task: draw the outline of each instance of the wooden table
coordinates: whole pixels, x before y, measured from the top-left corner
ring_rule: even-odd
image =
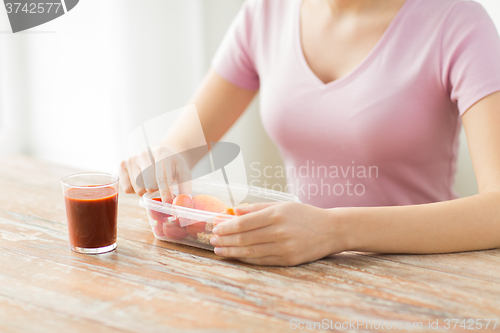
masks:
[[[244,332],[271,332],[296,331],[308,322],[320,322],[334,328],[343,324],[346,331],[372,331],[384,323],[386,329],[391,322],[392,329],[404,331],[424,331],[437,331],[429,328],[429,320],[445,331],[445,319],[500,319],[500,251],[496,250],[440,255],[384,255],[352,252],[339,254],[313,263],[287,268],[254,266],[219,258],[208,251],[155,240],[148,223],[145,210],[139,206],[137,196],[120,194],[118,238],[118,250],[102,255],[82,255],[70,251],[60,179],[76,171],[23,156],[0,158],[0,332],[165,332],[169,331]],[[420,329],[413,323],[423,323]],[[494,331],[500,331],[499,322]]]

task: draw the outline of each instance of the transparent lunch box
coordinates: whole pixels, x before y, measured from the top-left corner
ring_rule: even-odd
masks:
[[[161,203],[159,191],[144,194],[140,201],[142,207],[146,208],[151,227],[156,238],[160,240],[187,245],[210,250],[214,248],[210,243],[211,232],[214,225],[228,219],[235,218],[222,212],[213,212],[197,209],[187,208],[167,203]],[[296,196],[281,192],[246,185],[230,184],[229,187],[226,183],[210,180],[196,179],[191,181],[192,197],[199,195],[209,195],[222,201],[227,208],[233,208],[231,198],[242,198],[240,204],[249,204],[267,202],[301,202]],[[178,195],[177,189],[173,194]]]

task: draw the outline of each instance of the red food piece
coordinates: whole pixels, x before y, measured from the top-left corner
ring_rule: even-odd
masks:
[[[186,228],[180,226],[178,219],[177,219],[173,221],[169,221],[163,224],[163,229],[164,235],[168,238],[175,240],[180,240],[185,239],[188,235]]]
[[[155,235],[158,236],[162,237],[166,235],[164,235],[163,226],[163,222],[154,221],[156,222],[154,222],[153,230]]]
[[[193,207],[194,209],[217,213],[222,211],[227,208],[224,203],[219,199],[215,197],[208,195],[195,195],[193,198]],[[197,236],[197,234],[206,231],[206,222],[199,221],[197,222],[186,226],[188,233],[193,236]]]
[[[192,208],[194,207],[194,203],[192,198],[188,195],[184,194],[179,194],[173,201],[174,205],[188,208]],[[186,232],[194,236],[198,235],[196,234],[198,233],[194,233],[193,229],[188,227],[190,226],[189,225],[185,227]],[[191,222],[191,220],[186,218],[180,217],[179,216],[178,221],[182,221],[184,225],[190,222]],[[203,229],[204,231],[204,227],[203,225]]]
[[[193,236],[197,236],[197,234],[205,231],[206,226],[206,222],[198,221],[198,222],[191,224],[187,225],[186,228],[187,232],[191,235]]]
[[[195,209],[211,212],[219,213],[225,210],[226,208],[225,204],[219,199],[209,195],[197,195],[193,197],[194,206],[194,210]]]
[[[148,210],[149,215],[153,220],[157,221],[160,225],[165,222],[169,220],[167,219],[172,215],[168,214],[167,214],[153,210]],[[160,202],[161,202],[161,199],[159,198],[153,198],[153,200]]]
[[[188,208],[192,208],[194,207],[194,203],[192,198],[188,195],[184,194],[179,194],[178,197],[177,195],[173,201],[174,206],[175,205],[180,206]]]

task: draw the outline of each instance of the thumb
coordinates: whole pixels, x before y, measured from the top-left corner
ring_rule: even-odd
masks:
[[[242,206],[234,208],[235,215],[238,216],[247,214],[253,212],[259,211],[266,208],[279,204],[279,202],[269,202],[265,203],[259,203]]]

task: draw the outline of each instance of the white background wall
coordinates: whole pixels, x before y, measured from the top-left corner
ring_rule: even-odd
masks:
[[[5,10],[0,9],[0,154],[24,153],[55,162],[74,166],[83,170],[99,170],[115,172],[121,159],[127,156],[127,134],[143,121],[170,110],[183,106],[199,84],[225,31],[244,0],[82,0],[75,9],[58,19],[23,33],[11,34]],[[274,146],[265,134],[260,123],[257,106],[255,102],[224,138],[240,145],[247,165],[255,161],[274,166],[282,164]],[[461,195],[470,195],[478,192],[463,132],[456,187]],[[500,0],[478,0],[489,12],[500,28]],[[275,180],[283,185],[284,179]]]

